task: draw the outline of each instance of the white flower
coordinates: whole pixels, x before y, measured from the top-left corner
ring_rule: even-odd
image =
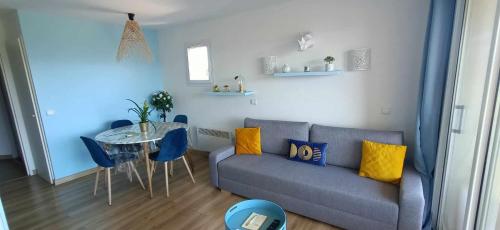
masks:
[[[167,104],[166,107],[169,108],[171,106]]]
[[[166,97],[169,99],[172,97],[168,96]]]

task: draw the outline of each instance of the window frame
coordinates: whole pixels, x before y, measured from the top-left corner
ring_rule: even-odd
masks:
[[[186,80],[188,85],[209,85],[213,84],[214,81],[212,72],[212,68],[213,64],[212,65],[211,50],[211,46],[209,42],[207,41],[200,41],[202,42],[190,43],[185,45],[185,49],[184,50],[185,54],[186,66]],[[209,80],[191,80],[190,76],[189,67],[189,57],[188,50],[192,48],[196,48],[197,47],[207,47],[208,69]]]

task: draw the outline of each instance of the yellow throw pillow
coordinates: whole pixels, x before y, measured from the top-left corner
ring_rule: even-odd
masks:
[[[371,178],[383,182],[389,182],[395,184],[399,184],[402,174],[407,146],[395,145],[380,143],[364,140],[362,144],[362,158],[359,172],[359,176]]]
[[[261,138],[260,132],[260,128],[237,128],[235,132],[236,138],[236,154],[248,154],[261,155],[261,145],[260,136]]]

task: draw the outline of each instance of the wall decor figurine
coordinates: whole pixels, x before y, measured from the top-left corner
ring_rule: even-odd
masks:
[[[263,70],[264,74],[272,74],[275,72],[277,65],[277,56],[268,56],[263,58],[262,57],[263,65]]]
[[[348,67],[347,65],[348,70],[353,71],[366,71],[370,69],[371,67],[371,49],[369,48],[363,48],[359,49],[355,49],[348,51],[347,55],[348,61]]]
[[[306,33],[301,36],[300,40],[298,40],[299,47],[299,51],[304,51],[313,47],[314,46],[314,42],[313,37],[310,33]]]

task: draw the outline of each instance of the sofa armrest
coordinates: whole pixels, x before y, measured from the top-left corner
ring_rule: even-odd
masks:
[[[235,154],[235,150],[234,146],[226,146],[211,152],[209,155],[209,161],[210,175],[212,184],[216,187],[219,187],[218,178],[218,167],[217,167],[219,162]]]
[[[400,184],[399,201],[398,229],[413,230],[418,230],[422,229],[423,215],[425,203],[421,178],[419,173],[415,169],[412,165],[406,165],[404,169],[402,179]]]

